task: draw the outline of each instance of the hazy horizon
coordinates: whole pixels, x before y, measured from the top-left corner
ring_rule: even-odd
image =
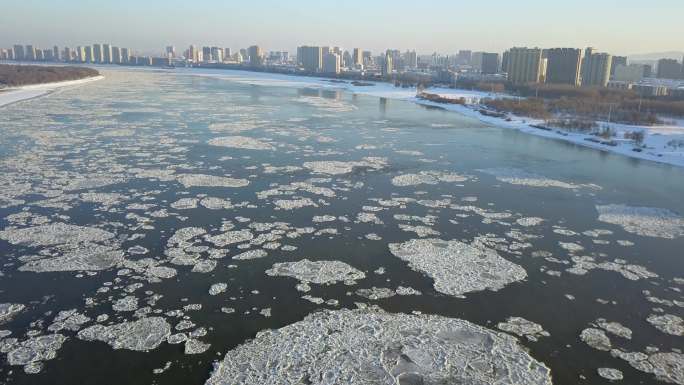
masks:
[[[443,3],[437,0],[426,0],[419,4],[403,0],[378,0],[371,2],[352,0],[339,4],[302,1],[282,3],[270,0],[227,5],[215,0],[199,0],[192,2],[150,0],[143,4],[130,0],[93,6],[84,0],[69,0],[45,12],[46,6],[42,0],[6,0],[0,18],[0,46],[4,47],[19,43],[45,47],[55,45],[86,45],[99,42],[157,52],[167,45],[175,45],[180,52],[191,44],[241,48],[256,44],[268,50],[294,50],[296,46],[305,44],[340,46],[346,48],[359,47],[377,52],[388,48],[413,49],[424,54],[435,52],[450,53],[465,49],[500,52],[513,46],[568,47],[582,48],[588,46],[618,55],[635,55],[660,52],[679,52],[684,26],[678,18],[684,11],[684,3],[671,0],[654,0],[647,4],[637,0],[577,1],[570,4],[560,4],[539,0],[522,0],[514,4],[497,0],[492,2],[475,4]]]

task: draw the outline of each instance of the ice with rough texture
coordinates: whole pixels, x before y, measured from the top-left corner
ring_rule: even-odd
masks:
[[[351,173],[355,168],[366,168],[376,170],[382,169],[387,166],[387,160],[384,158],[375,158],[367,157],[360,161],[349,161],[345,162],[341,161],[320,161],[304,162],[303,167],[310,170],[314,173],[321,174],[338,175]]]
[[[598,371],[597,372],[601,377],[610,381],[619,381],[623,379],[623,374],[620,370],[612,368],[600,368],[596,370]]]
[[[666,209],[647,207],[632,207],[624,205],[611,204],[609,205],[598,205],[596,208],[599,214],[598,220],[603,222],[621,226],[625,231],[643,236],[672,239],[684,236],[684,218],[671,211]]]
[[[271,145],[260,140],[248,137],[242,136],[231,136],[227,137],[222,137],[216,138],[209,140],[208,144],[213,146],[233,148],[255,150],[274,150],[275,148]]]
[[[529,341],[537,341],[541,337],[547,337],[551,335],[548,332],[544,330],[542,326],[538,324],[521,317],[509,317],[506,322],[502,322],[497,325],[497,328],[503,331],[517,335],[521,337],[525,336]]]
[[[435,290],[448,295],[461,296],[466,293],[487,290],[496,291],[511,283],[523,280],[527,277],[527,273],[522,267],[499,256],[495,251],[478,244],[469,245],[459,241],[446,241],[438,239],[414,239],[406,242],[390,244],[389,247],[392,254],[409,263],[410,267],[433,278]]]
[[[78,338],[88,341],[101,341],[107,343],[115,349],[124,349],[138,351],[148,351],[156,349],[171,333],[171,326],[164,318],[158,317],[149,317],[133,321],[125,322],[109,326],[99,325],[95,325],[82,330],[78,334]]]
[[[226,283],[217,283],[210,286],[209,293],[210,295],[215,296],[224,292],[225,292],[228,286]]]
[[[677,384],[684,385],[684,355],[680,352],[658,352],[650,354],[638,352],[627,352],[613,348],[611,355],[622,359],[628,362],[631,366],[640,371],[654,374],[658,380]]]
[[[26,263],[19,268],[20,271],[27,271],[40,273],[45,272],[84,271],[98,271],[110,269],[120,264],[124,261],[124,255],[123,251],[100,245],[86,245],[87,247],[80,248],[68,252],[60,256],[48,258],[43,258],[32,260]]]
[[[249,180],[243,179],[201,174],[184,174],[177,177],[178,181],[187,188],[192,187],[218,187],[237,188],[244,187],[249,185]]]
[[[494,176],[499,181],[515,185],[522,185],[532,187],[551,187],[567,189],[576,189],[583,186],[551,179],[522,170],[513,168],[492,168],[490,169],[482,169],[477,171]]]
[[[50,334],[41,336],[33,337],[10,346],[7,355],[7,364],[15,366],[24,366],[25,373],[34,374],[39,372],[42,368],[42,362],[56,358],[57,350],[61,349],[62,345],[66,340],[66,337],[60,334]]]
[[[332,284],[343,281],[355,281],[365,278],[365,274],[361,271],[341,261],[311,261],[306,259],[295,262],[287,262],[274,264],[271,269],[267,270],[266,274],[270,276],[281,276],[294,278],[302,282],[306,282],[316,284]]]
[[[552,385],[550,370],[543,364],[535,360],[520,346],[515,338],[486,329],[463,320],[430,315],[391,314],[377,309],[368,309],[325,311],[312,314],[301,321],[277,330],[269,330],[259,333],[255,339],[228,352],[223,361],[216,365],[207,385],[291,385],[307,383],[326,384],[403,384],[449,384]]]
[[[587,328],[582,331],[580,335],[581,340],[594,349],[606,351],[610,351],[612,346],[610,340],[603,330],[598,329],[594,328]]]
[[[102,242],[113,238],[115,235],[107,231],[91,227],[85,227],[58,222],[34,227],[18,229],[9,229],[0,231],[0,238],[14,244],[24,245],[33,247],[42,246],[49,246],[61,244],[73,244],[85,242]]]
[[[0,324],[1,324],[10,320],[18,313],[25,309],[25,305],[21,304],[7,303],[0,303]]]
[[[667,314],[659,315],[654,314],[647,317],[647,322],[648,322],[663,333],[670,334],[676,336],[684,336],[684,320],[680,317],[671,314]]]

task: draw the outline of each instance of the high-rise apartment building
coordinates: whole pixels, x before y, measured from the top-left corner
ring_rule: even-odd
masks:
[[[627,66],[627,57],[625,56],[614,56],[612,57],[611,66],[611,71],[610,75],[612,76],[616,73],[615,72],[616,67],[620,65]]]
[[[385,55],[384,58],[382,65],[382,76],[386,78],[391,76],[393,71],[393,58],[391,52],[388,50]]]
[[[483,74],[495,74],[499,72],[500,65],[499,54],[495,53],[482,52],[481,59],[480,69]]]
[[[612,63],[612,55],[605,53],[595,53],[593,48],[590,47],[585,49],[585,53],[582,65],[582,80],[581,82],[582,86],[593,86],[606,87],[610,78],[611,67]]]
[[[213,60],[219,63],[223,62],[223,49],[218,47],[211,47],[211,52],[212,60]]]
[[[262,49],[258,46],[257,45],[253,45],[248,48],[248,53],[250,66],[261,66],[263,63],[263,53]]]
[[[464,65],[470,65],[472,60],[472,51],[468,50],[460,50],[457,55],[456,58],[457,64]]]
[[[111,62],[114,64],[121,64],[122,62],[121,49],[118,47],[115,47],[115,46],[111,48]]]
[[[322,67],[323,55],[323,50],[321,47],[313,46],[303,46],[298,48],[298,61],[303,68],[308,72],[316,73],[321,71]]]
[[[93,46],[86,46],[85,48],[84,46],[86,62],[90,63],[94,63],[95,61],[94,51]]]
[[[405,62],[406,66],[410,69],[416,69],[418,66],[418,56],[416,52],[417,51],[407,51],[405,54]]]
[[[85,62],[86,60],[86,55],[85,48],[82,46],[77,46],[76,49],[76,60],[80,62]]]
[[[191,61],[195,64],[199,62],[199,49],[193,45],[190,45],[189,49],[188,50],[187,57],[186,59]]]
[[[131,53],[129,49],[127,48],[121,48],[121,60],[122,64],[128,64],[130,63]]]
[[[25,49],[24,58],[25,60],[34,61],[37,59],[37,54],[36,49],[32,46],[34,45],[26,45]]]
[[[542,50],[538,48],[515,47],[508,50],[508,61],[507,65],[508,81],[515,84],[539,83],[543,77],[542,70],[543,66],[542,59]]]
[[[104,59],[102,45],[100,44],[93,44],[93,62],[98,63],[102,63]]]
[[[682,65],[677,60],[673,59],[660,59],[657,64],[657,78],[668,79],[679,79],[682,74]]]
[[[202,48],[202,60],[200,61],[207,62],[208,62],[212,60],[211,51],[211,47],[205,46],[203,47]]]
[[[645,65],[633,64],[628,65],[618,64],[614,71],[613,80],[625,82],[637,82],[644,78],[645,72]]]
[[[339,74],[341,71],[341,58],[339,54],[333,52],[323,55],[323,61],[322,72],[326,74]]]
[[[14,60],[21,61],[21,60],[25,60],[25,53],[24,46],[22,45],[14,45],[13,50],[14,48]]]
[[[165,51],[167,59],[168,58],[175,58],[176,54],[176,51],[175,46],[166,46]]]
[[[112,48],[110,44],[104,44],[102,45],[103,59],[103,63],[111,64],[113,62],[112,57]]]
[[[359,48],[354,48],[353,51],[353,65],[356,66],[362,66],[363,64],[363,54],[361,49]]]
[[[224,48],[223,51],[223,56],[225,60],[229,60],[233,57],[232,52],[230,48]]]
[[[580,86],[581,64],[582,50],[573,48],[554,48],[545,50],[547,62],[547,70],[545,79],[546,83],[557,84],[567,84],[575,86]]]

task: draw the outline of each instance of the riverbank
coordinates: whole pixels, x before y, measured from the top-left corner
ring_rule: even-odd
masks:
[[[245,84],[269,86],[300,87],[313,87],[345,90],[352,93],[397,100],[401,100],[442,109],[459,113],[497,127],[517,130],[524,133],[568,142],[585,147],[638,159],[646,160],[680,167],[684,167],[684,121],[680,120],[667,125],[651,126],[628,125],[609,122],[597,122],[600,127],[609,127],[616,135],[608,141],[593,135],[553,128],[549,129],[541,128],[545,121],[507,114],[501,117],[481,114],[480,100],[487,98],[514,97],[508,94],[433,87],[423,91],[445,98],[464,99],[465,105],[439,103],[417,98],[417,90],[413,88],[399,88],[387,83],[372,82],[373,86],[358,86],[348,82],[331,82],[329,79],[254,72],[223,70],[191,70],[181,69],[176,72],[190,75],[216,78]],[[639,131],[644,133],[643,145],[635,152],[636,145],[632,140],[624,139],[624,133]]]
[[[105,77],[101,75],[82,79],[58,82],[28,85],[19,87],[9,87],[0,90],[0,107],[6,106],[15,103],[22,101],[44,96],[63,88],[78,86],[95,81],[103,79]]]

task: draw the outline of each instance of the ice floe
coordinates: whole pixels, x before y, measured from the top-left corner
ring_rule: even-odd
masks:
[[[95,325],[82,330],[78,334],[78,338],[87,341],[101,341],[107,343],[115,349],[124,349],[138,351],[148,351],[156,349],[169,336],[171,331],[171,327],[165,319],[160,317],[149,317],[137,320],[120,323],[109,326],[101,325]]]
[[[248,186],[250,182],[246,179],[243,179],[219,176],[200,174],[183,174],[177,176],[177,180],[184,186],[187,188],[192,187],[219,187],[238,188]]]
[[[255,339],[228,352],[222,361],[216,364],[207,385],[226,385],[238,383],[245,385],[318,383],[333,384],[490,384],[511,385],[515,384],[548,385],[552,383],[549,368],[534,359],[520,346],[515,338],[494,332],[463,320],[424,315],[389,314],[377,309],[324,311],[309,315],[304,320],[277,330],[267,330],[259,333]]]
[[[461,296],[466,293],[487,290],[496,291],[511,283],[523,280],[527,277],[527,273],[522,267],[499,256],[495,251],[480,245],[469,245],[459,241],[446,241],[438,239],[414,239],[406,242],[389,244],[390,252],[397,257],[407,262],[412,269],[424,273],[433,279],[435,290],[448,295]]]
[[[612,204],[610,205],[599,205],[595,207],[599,214],[598,220],[604,222],[621,226],[625,231],[639,235],[653,237],[672,239],[684,236],[684,218],[667,209],[644,207],[634,207],[623,205]]]
[[[318,174],[339,175],[351,173],[356,168],[366,168],[376,170],[382,169],[387,166],[387,159],[384,158],[367,157],[360,161],[349,161],[345,162],[341,161],[322,161],[304,162],[303,167],[310,170],[314,173]]]
[[[684,336],[684,320],[680,317],[671,314],[667,314],[659,315],[654,314],[647,317],[647,322],[649,323],[662,332],[668,334],[676,336]]]
[[[521,317],[510,317],[504,322],[498,323],[497,328],[503,331],[517,335],[521,337],[525,337],[531,341],[537,341],[541,337],[547,337],[551,335],[548,332],[544,330],[542,326],[538,324]]]
[[[366,278],[364,273],[345,263],[340,261],[312,261],[304,259],[299,261],[279,263],[274,264],[271,269],[267,270],[266,274],[270,276],[278,276],[291,277],[303,282],[317,284],[333,284],[339,282],[352,282]]]
[[[494,176],[499,181],[515,185],[520,185],[532,187],[551,187],[567,189],[577,189],[585,186],[565,182],[548,178],[543,176],[531,173],[520,169],[510,168],[492,168],[488,169],[479,169],[480,172]]]
[[[212,139],[208,141],[208,144],[213,146],[233,148],[255,150],[273,150],[275,149],[272,145],[262,141],[253,138],[242,136],[231,136],[227,137],[221,137]]]

